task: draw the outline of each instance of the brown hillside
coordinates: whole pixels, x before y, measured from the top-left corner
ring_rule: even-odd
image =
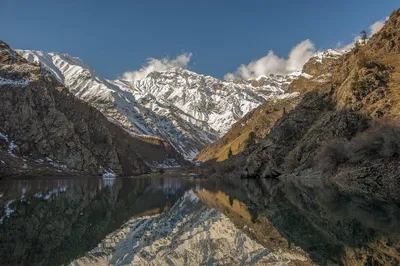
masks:
[[[294,98],[288,98],[286,99],[268,102],[250,112],[237,122],[232,127],[222,138],[210,144],[197,155],[196,159],[203,162],[213,160],[220,162],[228,159],[229,150],[231,150],[233,155],[237,154],[248,148],[253,144],[255,144],[267,134],[268,134],[270,129],[283,114],[283,109],[289,110],[293,108],[298,97]]]

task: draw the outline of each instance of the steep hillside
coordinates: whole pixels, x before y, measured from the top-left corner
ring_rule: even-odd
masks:
[[[111,123],[98,111],[70,94],[67,89],[45,70],[37,65],[28,63],[25,59],[17,54],[4,42],[0,41],[0,172],[0,176],[23,174],[39,175],[49,173],[61,173],[100,174],[111,172],[122,175],[130,175],[148,172],[149,168],[137,154],[136,149],[138,142],[117,126]]]
[[[196,160],[204,162],[212,160],[219,162],[223,161],[229,158],[229,156],[235,155],[245,150],[254,144],[258,143],[265,135],[269,133],[270,129],[282,115],[284,111],[292,109],[299,97],[298,93],[292,96],[281,100],[277,100],[269,101],[258,107],[244,116],[242,119],[235,123],[232,127],[223,137],[212,143],[205,148],[196,156]]]
[[[399,185],[398,173],[400,148],[399,139],[400,132],[398,128],[400,99],[399,95],[400,73],[400,26],[400,10],[396,10],[390,17],[381,31],[371,37],[367,44],[342,56],[339,63],[332,71],[331,81],[323,83],[305,95],[299,104],[291,111],[280,119],[265,138],[248,157],[238,156],[225,164],[224,169],[231,172],[229,177],[264,178],[293,175],[297,177],[307,177],[357,180],[367,180],[375,185],[384,185],[388,187],[387,194],[397,198]]]
[[[228,159],[229,154],[235,155],[245,150],[249,151],[250,146],[258,143],[269,133],[271,128],[280,117],[285,113],[293,109],[300,101],[304,94],[330,81],[333,69],[340,61],[340,57],[344,51],[330,49],[326,51],[321,52],[312,57],[304,66],[302,71],[297,78],[292,80],[287,89],[287,97],[280,99],[271,99],[247,114],[243,118],[233,125],[231,129],[221,138],[207,146],[196,156],[196,160],[204,162],[214,160],[218,162]]]
[[[125,80],[107,80],[101,77],[78,58],[65,54],[18,50],[19,53],[31,62],[39,62],[47,69],[61,82],[65,84],[74,95],[100,110],[109,120],[122,127],[132,134],[136,135],[155,136],[169,142],[171,146],[188,159],[192,159],[202,148],[216,140],[229,129],[231,125],[240,119],[247,113],[267,100],[282,95],[288,86],[298,76],[294,75],[262,77],[256,80],[241,80],[233,82],[226,82],[179,68],[174,68],[161,72],[152,72],[146,78],[133,82],[129,82]]]

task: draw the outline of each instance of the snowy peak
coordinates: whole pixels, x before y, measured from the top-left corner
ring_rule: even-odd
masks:
[[[98,109],[111,121],[133,134],[144,136],[156,136],[168,142],[179,152],[188,159],[192,159],[202,149],[228,131],[230,127],[247,113],[268,100],[278,97],[285,97],[285,90],[292,81],[296,79],[296,75],[281,76],[277,75],[272,75],[254,80],[230,81],[224,81],[177,67],[160,72],[152,72],[143,79],[132,82],[125,80],[108,80],[101,77],[78,58],[65,54],[18,50],[20,54],[31,62],[37,62],[47,69],[75,95]]]
[[[153,72],[144,79],[133,83],[132,86],[136,99],[140,99],[150,94],[160,103],[166,106],[172,106],[182,112],[181,117],[187,120],[197,120],[197,124],[204,124],[206,130],[211,129],[217,133],[216,138],[227,131],[233,123],[250,111],[270,98],[283,93],[285,88],[290,82],[281,77],[277,79],[268,78],[262,81],[248,82],[225,82],[209,76],[200,75],[190,71],[176,68],[162,72]]]
[[[328,59],[335,59],[341,56],[347,52],[345,50],[333,49],[329,49],[321,52],[319,52],[312,57],[313,60],[314,58],[317,62],[322,63],[323,60]]]

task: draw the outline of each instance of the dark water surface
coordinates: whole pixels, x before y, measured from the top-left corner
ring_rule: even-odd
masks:
[[[181,178],[136,178],[96,179],[73,178],[69,179],[25,180],[0,180],[0,265],[69,265],[72,261],[74,265],[164,265],[200,264],[217,265],[277,265],[281,262],[292,265],[400,265],[400,203],[368,195],[359,195],[342,192],[336,185],[318,180],[288,181],[266,180],[260,186],[259,181],[249,180],[232,183]]]

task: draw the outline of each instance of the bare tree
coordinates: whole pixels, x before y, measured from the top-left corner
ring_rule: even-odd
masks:
[[[228,154],[228,158],[231,158],[233,154],[231,148],[229,148]]]
[[[368,38],[367,32],[364,30],[362,30],[361,33],[361,40],[363,41],[363,45],[364,43],[365,45]]]

